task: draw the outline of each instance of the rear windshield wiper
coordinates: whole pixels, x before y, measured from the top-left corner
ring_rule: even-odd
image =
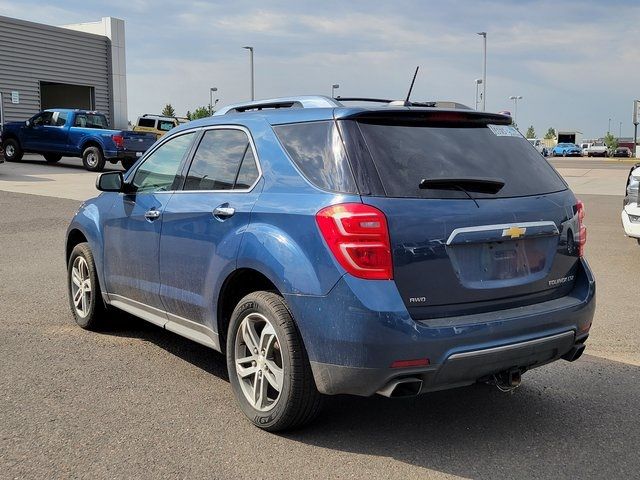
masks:
[[[500,191],[505,186],[505,181],[498,178],[472,177],[437,177],[435,178],[423,178],[419,185],[420,189],[455,188],[460,188],[469,191],[494,194]]]

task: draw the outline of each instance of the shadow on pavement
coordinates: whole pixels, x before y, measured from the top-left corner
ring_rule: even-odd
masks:
[[[41,165],[54,169],[87,171],[82,163],[82,159],[78,158],[63,157],[59,162],[53,163],[47,163],[43,158],[35,157],[24,158],[19,162],[12,162],[16,164]],[[113,164],[107,161],[103,171],[122,171],[121,164]]]
[[[319,419],[304,429],[283,434],[282,438],[305,444],[343,452],[391,458],[415,466],[470,478],[563,477],[596,477],[619,478],[636,476],[640,468],[640,457],[637,452],[640,439],[640,367],[606,360],[586,355],[574,363],[561,361],[524,374],[522,386],[512,394],[505,394],[485,384],[429,394],[411,399],[364,398],[345,396],[327,397],[324,410]],[[104,334],[136,338],[152,342],[172,354],[228,382],[225,356],[127,314],[117,313]],[[628,411],[627,417],[621,419],[620,411]]]

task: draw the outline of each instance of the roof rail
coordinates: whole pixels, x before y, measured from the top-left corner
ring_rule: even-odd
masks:
[[[268,109],[291,108],[333,108],[342,106],[337,100],[329,97],[317,95],[317,96],[307,95],[309,96],[285,97],[246,102],[229,105],[218,110],[212,115],[217,116],[233,113],[239,113],[248,111]]]
[[[334,99],[340,102],[365,102],[386,103],[390,106],[400,106],[423,107],[457,109],[471,109],[467,106],[458,102],[446,101],[426,101],[428,102],[414,101],[406,102],[402,100],[393,100],[376,98],[356,97],[341,97],[339,96]]]

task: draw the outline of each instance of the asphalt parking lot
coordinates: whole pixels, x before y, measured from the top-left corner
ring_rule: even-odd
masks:
[[[66,225],[82,199],[94,193],[94,174],[84,171],[77,160],[65,160],[56,166],[46,165],[34,156],[20,164],[0,164],[0,464],[2,478],[154,478],[167,477],[200,478],[514,478],[638,478],[640,467],[640,338],[637,285],[640,271],[640,245],[624,236],[619,219],[625,177],[631,163],[597,160],[558,160],[553,162],[586,204],[589,235],[586,254],[598,280],[598,306],[585,356],[575,363],[558,362],[524,374],[522,386],[512,395],[483,385],[436,393],[409,400],[341,397],[329,398],[321,418],[304,430],[278,435],[261,432],[243,419],[230,390],[223,357],[206,348],[127,315],[115,315],[109,329],[90,333],[75,326],[68,308],[62,250]]]

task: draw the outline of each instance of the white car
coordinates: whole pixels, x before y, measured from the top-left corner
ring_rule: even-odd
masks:
[[[636,164],[631,170],[627,181],[626,192],[623,205],[623,209],[621,214],[622,222],[626,235],[636,239],[640,245],[640,205],[639,201],[640,173],[640,164]]]

